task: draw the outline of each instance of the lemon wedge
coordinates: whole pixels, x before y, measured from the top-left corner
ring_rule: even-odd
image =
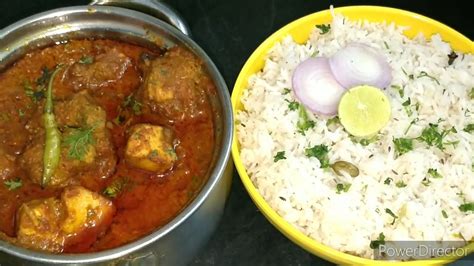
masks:
[[[385,94],[378,88],[371,86],[364,85],[362,86],[357,86],[350,89],[342,96],[338,108],[338,113],[341,124],[343,125],[347,132],[356,137],[365,137],[374,135],[382,129],[389,121],[391,114],[391,108],[389,100]]]

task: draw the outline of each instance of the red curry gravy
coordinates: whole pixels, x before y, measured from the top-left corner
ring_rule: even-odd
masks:
[[[200,61],[184,48],[176,47],[166,51],[154,51],[135,45],[109,40],[73,40],[65,44],[56,45],[29,53],[0,75],[0,158],[0,236],[9,241],[17,236],[17,212],[22,204],[33,200],[60,196],[67,185],[53,185],[43,188],[31,178],[31,172],[19,160],[30,144],[40,137],[30,130],[33,126],[41,127],[41,115],[45,99],[35,100],[28,88],[35,85],[47,69],[53,69],[58,65],[64,66],[53,83],[55,112],[62,112],[59,102],[71,99],[74,95],[85,91],[106,113],[108,136],[112,145],[111,154],[101,154],[113,158],[111,170],[105,172],[91,166],[85,171],[72,172],[66,184],[79,185],[110,200],[116,209],[111,222],[104,231],[97,235],[90,236],[93,240],[91,245],[60,250],[66,253],[91,252],[113,248],[130,242],[150,233],[175,217],[190,201],[203,183],[210,163],[214,147],[213,113],[206,95],[215,93],[214,85],[204,70]],[[175,138],[175,151],[177,159],[172,168],[162,174],[138,168],[127,163],[124,156],[128,138],[128,131],[132,126],[141,123],[163,126],[171,130]],[[193,98],[182,100],[183,95],[179,95],[181,102],[172,105],[179,107],[170,114],[169,107],[143,100],[145,82],[173,87],[176,93],[189,94],[182,86],[187,86],[180,75],[193,75],[195,88],[200,91]],[[149,77],[153,67],[162,67],[156,81]],[[177,66],[181,61],[195,63],[189,69]],[[43,249],[33,242],[29,248]],[[130,106],[130,94],[135,96],[134,103]],[[110,57],[111,63],[101,57]],[[103,62],[92,65],[90,61]],[[123,61],[115,62],[118,57]]]

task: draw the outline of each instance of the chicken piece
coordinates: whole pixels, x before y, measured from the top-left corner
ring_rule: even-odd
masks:
[[[17,215],[17,242],[22,246],[34,249],[48,251],[57,253],[62,252],[79,252],[84,250],[93,244],[96,240],[109,226],[115,213],[115,208],[111,201],[96,193],[79,186],[72,186],[64,189],[60,199],[52,198],[34,200],[23,204],[19,209]]]
[[[158,173],[163,173],[173,167],[173,165],[177,159],[177,156],[174,148],[175,143],[173,134],[171,130],[163,127],[147,124],[138,124],[131,128],[125,151],[125,159],[131,166]]]
[[[104,110],[96,104],[86,91],[78,93],[70,100],[57,103],[55,110],[56,118],[59,128],[63,131],[62,135],[63,139],[61,146],[61,154],[60,163],[50,181],[49,185],[58,186],[65,186],[69,184],[75,184],[74,179],[79,176],[85,173],[94,173],[94,175],[105,178],[114,173],[117,159],[114,150],[109,131],[106,126],[106,114]],[[28,176],[36,183],[40,183],[43,170],[44,130],[39,127],[37,136],[26,148],[19,161],[22,168],[28,172]]]
[[[198,117],[202,114],[201,110],[208,100],[205,87],[208,82],[204,82],[204,76],[202,64],[196,56],[184,48],[178,47],[174,47],[168,51],[165,55],[152,61],[147,71],[144,83],[138,94],[142,96],[141,102],[146,103],[155,111],[174,121],[178,121]]]
[[[38,249],[57,253],[63,251],[65,241],[65,237],[61,233],[60,223],[64,216],[62,203],[58,199],[52,198],[45,199],[39,199],[22,204],[17,213],[17,240],[20,245],[27,248]]]
[[[61,199],[65,206],[66,218],[61,224],[62,234],[66,236],[65,249],[69,251],[80,251],[86,249],[95,242],[95,241],[108,227],[111,223],[116,210],[111,201],[96,193],[79,186],[67,187],[62,194]]]
[[[67,73],[67,78],[76,90],[84,89],[82,88],[94,89],[105,86],[122,78],[126,71],[131,65],[131,59],[122,53],[115,49],[112,49],[99,55],[87,62],[81,61],[74,64],[70,67]]]

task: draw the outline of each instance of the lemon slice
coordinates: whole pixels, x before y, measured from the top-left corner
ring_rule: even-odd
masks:
[[[338,108],[338,114],[341,123],[348,132],[354,136],[359,137],[365,137],[373,135],[379,131],[386,125],[390,118],[391,112],[391,107],[388,98],[380,89],[370,86],[365,85],[361,86],[357,86],[350,89],[342,96]]]

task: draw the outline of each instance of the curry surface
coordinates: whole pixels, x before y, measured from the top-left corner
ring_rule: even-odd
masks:
[[[64,70],[54,82],[54,97],[55,103],[72,97],[81,90],[86,90],[91,96],[106,112],[107,122],[116,163],[113,173],[107,177],[94,169],[77,174],[73,183],[104,195],[104,190],[114,184],[120,184],[121,188],[120,193],[111,198],[117,210],[111,224],[92,246],[78,250],[66,250],[62,252],[91,252],[116,247],[137,239],[164,225],[178,214],[194,196],[202,184],[211,160],[214,147],[214,139],[213,116],[211,107],[206,99],[202,99],[203,104],[199,104],[199,116],[177,120],[170,119],[154,111],[143,103],[139,113],[124,109],[123,104],[127,97],[141,88],[149,63],[147,58],[160,58],[166,51],[151,51],[139,46],[108,40],[73,40],[65,44],[56,45],[29,53],[0,75],[0,157],[10,159],[4,163],[0,163],[0,231],[11,238],[16,236],[16,213],[21,204],[32,200],[60,196],[64,187],[50,186],[43,189],[36,183],[31,181],[29,171],[20,164],[18,158],[22,156],[28,144],[43,137],[27,129],[36,123],[40,125],[44,99],[35,104],[25,91],[26,84],[34,84],[41,75],[44,68],[52,69],[59,64],[68,67],[88,56],[95,56],[108,51],[113,51],[124,55],[129,58],[130,64],[123,72],[119,79],[96,86],[81,85],[82,79],[71,80]],[[127,139],[127,129],[138,123],[146,123],[163,126],[172,129],[179,143],[176,147],[177,161],[172,169],[163,174],[158,174],[138,169],[127,164],[124,159],[124,152]],[[209,93],[216,93],[210,78],[204,78],[204,84],[199,84]],[[14,189],[9,188],[4,182],[21,180],[21,187]],[[171,74],[168,78],[179,79]]]

